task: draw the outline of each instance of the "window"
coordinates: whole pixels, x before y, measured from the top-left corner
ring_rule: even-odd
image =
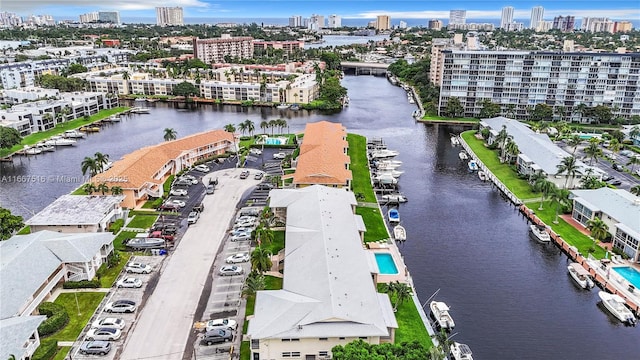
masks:
[[[324,337],[325,338],[319,338],[320,341],[328,341],[328,338]]]
[[[319,356],[327,357],[328,355],[328,351],[319,351]]]

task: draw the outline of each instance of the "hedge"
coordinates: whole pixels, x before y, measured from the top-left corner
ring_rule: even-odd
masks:
[[[48,360],[52,358],[56,353],[58,348],[57,345],[57,340],[53,339],[43,339],[31,358],[31,360]]]
[[[41,336],[46,336],[54,333],[63,328],[69,321],[69,316],[64,307],[61,305],[50,302],[44,302],[39,306],[38,310],[40,314],[47,316],[47,319],[43,321],[39,327],[38,326],[38,331]]]
[[[97,288],[101,287],[101,284],[99,279],[93,279],[93,280],[71,281],[66,282],[63,284],[63,288],[66,289],[93,288]]]

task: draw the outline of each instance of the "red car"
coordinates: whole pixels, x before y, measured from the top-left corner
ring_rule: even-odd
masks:
[[[153,231],[149,236],[149,238],[160,238],[168,241],[172,241],[174,240],[174,236],[173,235],[163,234],[162,231]]]

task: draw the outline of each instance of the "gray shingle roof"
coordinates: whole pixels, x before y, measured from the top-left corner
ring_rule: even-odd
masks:
[[[83,195],[63,195],[26,222],[29,225],[89,225],[98,224],[110,211],[116,205],[121,203],[124,198],[124,195],[110,196],[103,196],[93,195],[89,196]]]
[[[317,185],[299,189],[272,190],[270,194],[272,208],[287,207],[285,261],[283,290],[257,292],[255,317],[250,320],[248,333],[253,339],[291,337],[297,338],[310,337],[361,336],[389,336],[387,327],[398,327],[394,317],[386,314],[391,305],[383,306],[372,280],[366,252],[362,246],[358,232],[359,226],[351,207],[357,204],[353,192]]]
[[[24,345],[30,337],[36,330],[40,323],[46,319],[46,316],[24,316],[0,320],[0,338],[2,342],[2,346],[0,346],[0,359],[8,359],[10,355],[14,355],[16,359],[20,359],[25,355],[25,350]]]
[[[640,239],[640,198],[623,189],[613,189],[605,187],[593,190],[573,190],[571,191],[576,197],[573,199],[586,205],[592,210],[600,211],[626,226],[627,229],[635,229],[635,237]]]
[[[0,242],[0,319],[4,319],[18,315],[22,308],[42,285],[48,277],[52,275],[61,264],[75,262],[86,262],[96,255],[104,245],[113,242],[114,235],[110,233],[84,233],[76,234],[41,231],[36,233],[27,235],[17,235],[5,241]]]

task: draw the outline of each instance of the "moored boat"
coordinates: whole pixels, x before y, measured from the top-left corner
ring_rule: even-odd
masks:
[[[400,217],[399,212],[397,209],[393,208],[388,210],[388,218],[389,222],[393,223],[397,223],[400,222]]]
[[[398,181],[397,179],[390,175],[380,175],[378,176],[374,176],[373,179],[374,182],[385,185],[396,185]]]
[[[85,126],[80,128],[79,131],[86,132],[98,132],[100,131],[100,127],[96,126]]]
[[[590,289],[594,287],[594,283],[588,271],[581,266],[583,265],[576,263],[572,263],[568,265],[568,272],[573,279],[578,285],[584,289]]]
[[[470,171],[475,171],[479,170],[479,168],[476,161],[474,160],[470,160],[468,163],[468,167]]]
[[[464,151],[460,151],[458,155],[460,160],[468,160],[469,157],[467,153],[463,150]]]
[[[532,237],[539,242],[543,243],[547,243],[551,240],[549,234],[544,226],[539,226],[534,224],[529,226],[530,230],[529,232]]]
[[[63,137],[68,138],[85,138],[86,136],[87,135],[77,130],[68,130],[63,133]]]
[[[290,105],[286,104],[281,104],[275,107],[278,109],[282,109],[280,110],[289,109],[290,107]]]
[[[28,147],[28,146],[24,148],[23,153],[26,155],[37,155],[42,153],[42,150],[36,147]]]
[[[391,158],[396,156],[399,155],[399,152],[394,150],[382,149],[378,149],[380,150],[375,150],[373,151],[369,154],[370,158],[374,159],[378,159]]]
[[[480,170],[479,172],[478,170],[478,176],[481,181],[486,181],[487,179],[486,173],[484,171]]]
[[[604,306],[619,320],[625,324],[635,326],[636,322],[636,319],[632,312],[626,307],[624,299],[618,295],[608,293],[604,291],[599,291],[598,295],[602,301]]]
[[[395,178],[399,178],[404,172],[404,171],[389,169],[380,169],[375,173],[379,176],[391,176]]]
[[[393,231],[395,240],[399,241],[403,241],[406,240],[406,231],[404,227],[399,224],[393,228]]]
[[[453,146],[457,146],[460,145],[460,141],[457,136],[453,135],[450,138],[451,143]]]
[[[71,146],[76,144],[76,140],[73,140],[68,138],[64,138],[61,136],[53,136],[48,140],[44,142],[44,145],[53,146]]]
[[[392,203],[402,203],[407,202],[407,199],[405,195],[398,193],[394,193],[392,194],[386,194],[381,196],[381,200],[385,202]]]
[[[165,240],[160,238],[134,238],[129,240],[126,244],[126,246],[135,249],[149,249],[160,248],[165,246]]]
[[[450,347],[450,352],[454,360],[473,360],[472,353],[472,352],[468,345],[456,342],[454,342]]]
[[[289,108],[294,111],[298,111],[300,109],[298,104],[294,104]]]
[[[150,109],[148,108],[138,107],[134,107],[129,110],[131,113],[140,114],[148,114],[150,113]]]
[[[445,302],[432,301],[430,304],[431,313],[440,329],[451,330],[455,327],[455,323],[449,312],[450,309]]]

